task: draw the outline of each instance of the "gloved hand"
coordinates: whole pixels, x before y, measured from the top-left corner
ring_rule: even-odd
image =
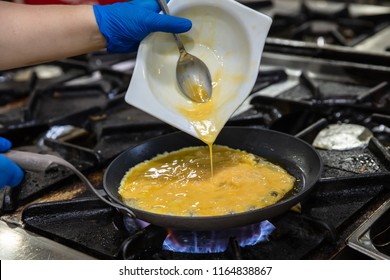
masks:
[[[171,16],[159,14],[161,10],[156,0],[132,0],[134,1],[117,3],[110,5],[94,5],[93,7],[97,23],[101,32],[107,41],[107,51],[120,53],[134,51],[138,48],[139,42],[152,32],[161,32],[180,33],[188,31],[192,26],[192,22],[187,19]]]
[[[20,184],[24,176],[24,174],[20,167],[10,160],[4,156],[0,154],[0,189],[6,186],[14,187]],[[4,152],[8,151],[11,147],[12,146],[11,142],[4,138],[0,137],[0,152]]]

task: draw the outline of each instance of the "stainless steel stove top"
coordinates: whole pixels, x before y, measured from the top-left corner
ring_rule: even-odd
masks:
[[[68,247],[49,239],[23,229],[19,226],[13,226],[2,221],[0,221],[0,259],[5,260],[68,260],[72,259],[79,260],[89,260],[94,258],[88,255]]]

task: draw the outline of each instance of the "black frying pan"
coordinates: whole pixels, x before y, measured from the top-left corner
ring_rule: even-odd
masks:
[[[123,204],[118,193],[121,180],[129,169],[139,163],[148,160],[161,153],[174,151],[184,147],[204,145],[201,141],[183,132],[174,133],[155,138],[121,153],[109,166],[105,173],[103,184],[105,190],[110,198],[118,204],[128,208],[134,213],[137,218],[153,224],[167,228],[189,230],[209,230],[236,227],[260,222],[283,213],[304,199],[309,193],[319,178],[322,171],[322,160],[315,150],[307,143],[293,136],[269,130],[235,127],[225,127],[219,135],[215,143],[246,151],[263,157],[283,167],[298,179],[293,191],[276,204],[259,209],[240,213],[217,216],[188,217],[157,214],[129,207]]]

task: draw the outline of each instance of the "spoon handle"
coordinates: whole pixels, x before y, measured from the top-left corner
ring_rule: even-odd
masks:
[[[180,53],[185,52],[185,50],[184,45],[182,41],[178,35],[174,33],[172,33],[174,37]],[[166,1],[167,0],[157,0],[158,3],[160,7],[164,14],[169,15],[170,15],[169,9],[167,4]]]

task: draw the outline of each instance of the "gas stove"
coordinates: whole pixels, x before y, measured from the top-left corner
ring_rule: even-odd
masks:
[[[243,1],[251,7],[272,15],[274,20],[265,48],[258,77],[251,93],[228,121],[227,126],[241,126],[275,130],[293,135],[313,145],[323,159],[324,169],[321,178],[308,198],[286,213],[259,224],[222,232],[178,232],[133,220],[103,202],[88,190],[71,171],[55,165],[43,173],[27,172],[21,186],[15,189],[5,188],[0,194],[1,233],[15,238],[0,238],[0,253],[3,259],[199,259],[355,259],[390,258],[386,231],[389,225],[388,205],[390,197],[390,78],[389,56],[385,49],[367,51],[362,47],[375,37],[383,39],[383,35],[390,22],[385,16],[359,15],[361,4],[332,3],[326,14],[318,10],[324,3],[281,1]],[[15,149],[59,156],[70,162],[85,174],[103,196],[102,181],[105,168],[121,152],[149,139],[176,131],[173,127],[125,103],[123,98],[132,75],[136,54],[115,55],[98,52],[54,62],[0,73],[0,135],[12,140]],[[357,241],[362,234],[372,243],[368,249]],[[372,11],[387,13],[386,6],[370,6]],[[292,4],[296,9],[287,16],[282,11],[288,9]],[[331,14],[337,14],[337,23],[329,24]],[[352,30],[338,29],[335,24],[340,23]],[[341,40],[339,32],[350,37]],[[358,18],[356,25],[350,17]],[[308,27],[309,18],[314,25]],[[308,37],[302,34],[310,30]],[[313,30],[322,31],[314,35]]]
[[[390,6],[380,3],[376,5],[371,3],[359,3],[359,1],[297,1],[273,0],[266,12],[273,17],[273,24],[269,32],[268,43],[286,47],[291,46],[300,46],[306,48],[320,48],[323,50],[334,50],[350,52],[367,52],[365,53],[388,55],[389,45],[387,38],[390,33],[390,24],[388,19],[390,12]]]

